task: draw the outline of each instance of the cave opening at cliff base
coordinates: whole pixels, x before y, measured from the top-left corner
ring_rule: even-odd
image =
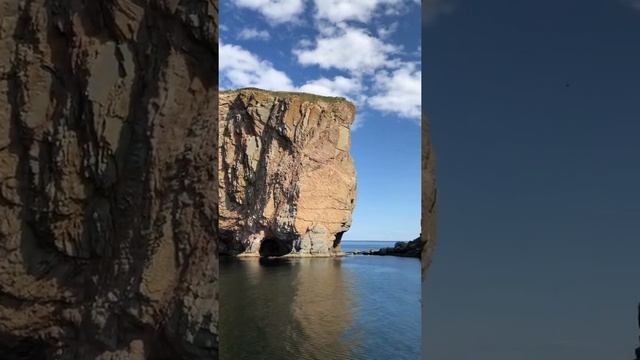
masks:
[[[278,257],[286,255],[291,252],[293,247],[291,242],[275,238],[265,238],[261,243],[259,251],[259,255],[262,257]]]

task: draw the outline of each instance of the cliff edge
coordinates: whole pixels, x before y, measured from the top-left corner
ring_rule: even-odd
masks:
[[[121,0],[72,1],[58,0],[0,0],[0,359],[213,359],[217,357],[217,196],[216,185],[217,113],[217,1]]]
[[[355,106],[344,99],[318,96],[309,94],[273,92],[255,89],[220,92],[219,121],[219,177],[220,217],[219,224],[221,253],[244,256],[332,256],[341,254],[340,243],[343,233],[350,228],[356,188],[355,168],[350,153],[350,128],[355,116]]]

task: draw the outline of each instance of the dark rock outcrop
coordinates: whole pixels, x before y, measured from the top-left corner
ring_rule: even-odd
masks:
[[[423,278],[426,276],[427,270],[431,263],[434,248],[436,240],[436,200],[435,165],[435,160],[430,139],[429,125],[427,117],[423,115],[422,122],[422,216],[421,223],[422,231],[421,235],[422,243],[421,249],[422,273]]]
[[[340,245],[342,234],[350,228],[356,188],[355,170],[350,153],[350,129],[355,113],[355,106],[342,98],[324,97],[301,93],[283,93],[252,89],[235,90],[220,93],[219,121],[220,167],[220,216],[221,252],[241,256],[332,256],[341,254]]]
[[[214,359],[217,355],[217,171],[217,1],[129,0],[0,0],[0,359]]]
[[[389,255],[405,257],[413,257],[420,258],[422,253],[422,242],[420,237],[408,242],[396,242],[393,248],[383,248],[377,251],[379,255]]]
[[[421,237],[420,237],[408,242],[396,242],[393,247],[382,248],[377,250],[355,251],[349,254],[356,255],[369,255],[390,256],[411,257],[420,258],[422,253],[422,247],[423,243]]]

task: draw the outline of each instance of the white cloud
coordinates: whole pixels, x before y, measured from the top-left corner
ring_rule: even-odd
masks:
[[[364,119],[361,113],[362,108],[366,103],[366,96],[363,95],[363,86],[360,80],[341,76],[337,76],[332,79],[324,78],[320,78],[306,83],[297,89],[298,91],[316,94],[318,95],[338,97],[343,97],[355,103],[359,110],[356,112],[354,121],[351,126],[351,130],[354,131],[361,127],[364,123]]]
[[[365,101],[360,94],[364,89],[359,79],[336,76],[332,79],[322,77],[309,81],[298,87],[294,85],[292,80],[283,72],[278,70],[269,62],[261,59],[256,55],[238,45],[220,43],[220,62],[219,66],[221,78],[233,87],[254,87],[271,90],[300,91],[325,96],[344,97],[354,101]]]
[[[313,46],[313,42],[310,40],[306,38],[303,38],[298,41],[298,45],[296,45],[300,48],[308,48],[312,46]]]
[[[355,131],[360,128],[364,125],[365,120],[364,116],[360,113],[356,112],[355,118],[354,121],[351,126],[351,131]]]
[[[375,87],[375,95],[368,99],[368,104],[373,108],[382,111],[394,113],[402,117],[419,120],[421,116],[421,72],[417,64],[413,63],[406,63],[397,69],[392,71],[382,71],[377,74],[374,79]]]
[[[265,30],[258,30],[254,28],[245,28],[238,34],[238,38],[245,40],[256,39],[261,40],[265,40],[265,41],[270,39],[270,33]]]
[[[386,39],[395,32],[397,31],[398,26],[398,22],[394,22],[389,25],[390,26],[384,27],[386,26],[380,26],[377,31],[378,32],[378,36],[383,39]]]
[[[415,4],[420,2],[420,0],[314,0],[316,9],[315,18],[328,20],[336,23],[350,21],[368,22],[373,16],[379,13],[390,14],[396,14],[407,10],[411,4]],[[378,11],[380,7],[383,12]]]
[[[333,80],[326,78],[320,78],[306,83],[300,87],[300,91],[312,93],[325,96],[329,96],[346,97],[363,89],[358,79],[352,79],[341,76],[336,76]]]
[[[294,49],[294,54],[298,57],[298,62],[304,65],[317,65],[324,69],[334,68],[349,71],[357,74],[374,71],[381,67],[390,65],[389,55],[399,49],[395,46],[388,44],[360,29],[345,27],[339,34],[332,36],[323,36],[316,40],[315,48],[302,48]]]
[[[293,21],[304,11],[304,0],[232,0],[235,5],[253,10],[259,12],[268,20],[276,24]]]
[[[223,44],[221,41],[219,49],[219,71],[222,79],[230,84],[233,88],[244,87],[255,87],[270,90],[290,90],[294,88],[292,81],[284,72],[278,70],[269,62],[261,59],[257,56],[239,46],[231,44]]]

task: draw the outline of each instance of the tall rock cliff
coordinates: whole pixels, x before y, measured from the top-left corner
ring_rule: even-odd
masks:
[[[279,93],[253,89],[244,89],[220,93],[219,124],[220,231],[221,253],[251,256],[328,256],[340,254],[340,241],[343,233],[349,229],[355,201],[356,182],[354,165],[350,153],[350,127],[355,115],[355,106],[342,98],[332,98],[300,93]]]
[[[217,355],[217,172],[217,1],[129,0],[0,0],[0,359],[214,359]]]
[[[428,119],[423,115],[422,124],[422,214],[421,225],[422,229],[421,236],[423,242],[421,258],[422,266],[422,275],[424,277],[430,264],[435,244],[436,236],[436,198],[435,173],[435,160],[430,139]]]

